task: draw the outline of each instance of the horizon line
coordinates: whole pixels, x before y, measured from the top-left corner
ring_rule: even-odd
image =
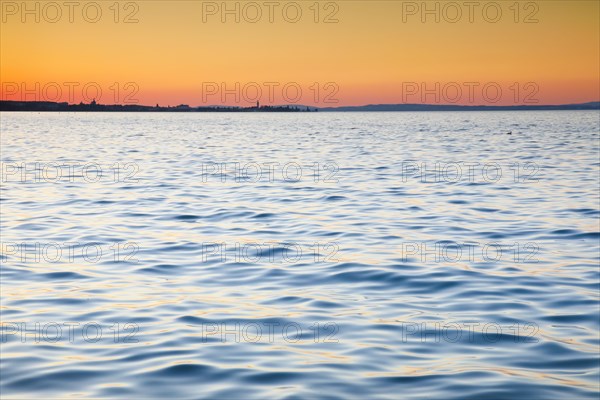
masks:
[[[322,106],[309,105],[293,103],[280,104],[252,105],[247,106],[239,105],[216,104],[191,106],[187,104],[169,105],[162,106],[157,103],[154,105],[150,105],[134,103],[98,103],[94,100],[89,103],[81,102],[77,103],[37,100],[30,101],[26,100],[6,100],[0,99],[0,103],[45,104],[51,104],[73,106],[91,106],[114,107],[143,107],[156,109],[157,108],[175,108],[184,109],[213,108],[250,109],[273,108],[298,107],[313,109],[330,109],[353,108],[375,107],[396,106],[437,107],[448,107],[465,108],[478,107],[501,108],[530,107],[557,107],[574,106],[591,105],[595,104],[600,105],[600,100],[595,100],[572,103],[548,104],[539,104],[535,103],[503,105],[489,104],[466,104],[444,103],[369,103],[360,105]]]

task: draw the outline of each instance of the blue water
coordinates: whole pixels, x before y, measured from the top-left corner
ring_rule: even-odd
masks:
[[[539,399],[597,399],[599,391],[599,248],[600,120],[598,112],[540,112],[211,114],[1,113],[2,153],[1,398],[256,399],[274,398]]]

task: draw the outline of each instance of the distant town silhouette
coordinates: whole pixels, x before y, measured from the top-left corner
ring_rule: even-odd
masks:
[[[209,106],[191,107],[185,104],[181,104],[177,106],[150,106],[131,104],[122,105],[118,104],[98,104],[95,99],[88,103],[70,104],[66,102],[24,101],[0,101],[0,111],[75,111],[98,112],[312,112],[317,111],[317,107],[284,105],[276,106],[261,106],[258,101],[255,106],[247,107],[223,106]]]

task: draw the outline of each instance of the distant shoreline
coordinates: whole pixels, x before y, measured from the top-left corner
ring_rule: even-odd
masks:
[[[0,101],[0,111],[37,112],[314,112],[318,111],[323,112],[365,112],[418,111],[537,111],[560,110],[600,110],[600,102],[592,102],[576,104],[550,105],[485,106],[481,105],[468,106],[458,105],[410,104],[382,104],[358,106],[325,107],[321,108],[312,106],[296,105],[263,106],[247,107],[211,106],[192,107],[185,105],[181,105],[173,107],[136,105],[84,104],[71,104],[64,102],[10,101]]]

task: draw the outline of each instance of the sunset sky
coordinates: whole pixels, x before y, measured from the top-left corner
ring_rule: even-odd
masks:
[[[69,8],[60,1],[52,4],[30,1],[26,3],[2,0],[0,76],[3,100],[85,101],[83,86],[87,87],[87,97],[96,97],[101,103],[129,103],[170,105],[187,104],[192,106],[220,104],[247,106],[258,98],[262,104],[292,103],[321,106],[357,105],[379,103],[482,104],[550,104],[598,101],[600,97],[600,10],[598,1],[480,2],[472,9],[464,2],[345,1],[249,2],[155,1],[119,2],[117,8],[114,1],[76,2],[69,22]],[[237,13],[223,14],[223,7],[239,11],[239,22],[235,21]],[[422,14],[425,3],[431,14]],[[98,86],[102,91],[101,97],[94,94]],[[96,18],[96,3],[102,14]],[[69,99],[69,85],[74,95]]]

